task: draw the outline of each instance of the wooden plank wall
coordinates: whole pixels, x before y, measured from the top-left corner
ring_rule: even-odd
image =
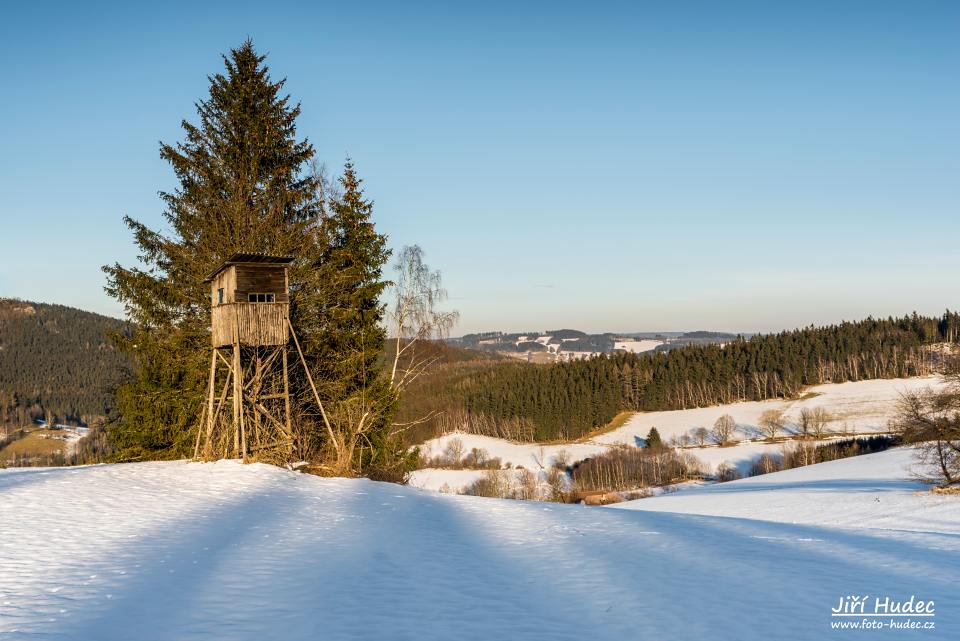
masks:
[[[238,342],[243,345],[258,346],[282,345],[288,342],[287,323],[289,308],[288,303],[253,303],[237,302],[213,307],[211,316],[212,332],[212,342],[215,347],[223,347]]]
[[[224,288],[224,304],[234,302],[234,294],[236,287],[236,275],[234,267],[232,266],[226,269],[216,276],[211,282],[211,305],[215,307],[218,303],[217,292],[219,288]]]
[[[285,266],[281,265],[238,265],[234,266],[236,274],[235,297],[236,302],[246,302],[248,293],[274,293],[276,302],[283,303],[289,302],[287,287]]]

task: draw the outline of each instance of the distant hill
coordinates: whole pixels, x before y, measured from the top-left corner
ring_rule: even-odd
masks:
[[[0,298],[0,426],[22,426],[44,417],[63,423],[94,423],[108,413],[112,398],[111,392],[129,366],[127,358],[118,352],[108,337],[108,332],[128,332],[128,325],[123,321],[65,306]]]
[[[696,331],[686,332],[681,335],[681,338],[696,339],[707,339],[730,340],[735,339],[738,335],[732,333],[701,330]]]
[[[663,352],[682,347],[729,342],[738,336],[731,333],[702,330],[687,332],[674,332],[623,334],[613,333],[590,334],[575,329],[559,329],[542,332],[508,332],[494,331],[470,334],[448,340],[451,344],[470,349],[502,354],[535,362],[557,362],[593,356],[599,354],[610,354],[616,351],[634,351],[638,347],[631,342],[645,342],[644,339],[652,339],[652,345],[644,345],[642,351],[649,350]],[[547,358],[533,358],[534,354]]]

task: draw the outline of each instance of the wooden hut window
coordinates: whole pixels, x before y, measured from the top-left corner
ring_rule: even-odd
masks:
[[[248,302],[258,302],[262,303],[264,302],[271,303],[275,302],[275,293],[248,293]]]
[[[220,287],[217,291],[218,299],[218,304],[223,304],[224,302],[224,289]]]

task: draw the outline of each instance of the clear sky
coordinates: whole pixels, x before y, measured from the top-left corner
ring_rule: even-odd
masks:
[[[765,331],[862,317],[960,308],[960,2],[660,2],[228,3],[10,3],[0,19],[0,52],[5,63],[0,113],[0,295],[66,304],[114,315],[123,313],[103,292],[102,263],[136,261],[122,214],[160,227],[162,207],[156,191],[173,187],[172,173],[158,156],[158,141],[179,141],[181,118],[195,119],[193,103],[207,91],[206,75],[221,69],[220,54],[250,36],[303,109],[299,128],[333,169],[350,153],[376,205],[376,221],[395,247],[418,242],[443,277],[462,320],[458,333],[489,329],[522,330],[574,327],[590,331],[716,330]]]

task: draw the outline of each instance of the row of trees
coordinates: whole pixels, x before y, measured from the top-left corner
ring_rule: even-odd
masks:
[[[923,317],[916,314],[902,318],[872,319],[822,327],[812,327],[747,339],[739,338],[725,345],[698,346],[638,356],[624,355],[613,359],[619,369],[623,398],[630,408],[640,410],[680,409],[796,395],[807,385],[929,374],[942,364],[937,352],[923,348],[939,342],[957,342],[960,314],[948,311],[942,317]]]
[[[892,435],[875,435],[871,436],[837,440],[825,443],[817,443],[811,440],[796,441],[790,447],[785,447],[781,453],[765,453],[752,463],[747,476],[754,476],[846,458],[883,451],[900,443],[900,439]]]
[[[616,448],[582,461],[572,466],[570,473],[574,488],[581,491],[625,491],[639,488],[661,486],[679,482],[702,475],[702,466],[696,458],[688,454],[663,446],[641,448]]]
[[[674,445],[684,447],[695,445],[702,447],[709,443],[725,446],[735,443],[734,437],[738,429],[750,437],[756,435],[748,431],[746,427],[738,425],[732,415],[724,414],[716,419],[712,427],[699,426],[675,439]],[[834,418],[821,407],[801,409],[796,436],[801,439],[822,440],[827,436],[829,425]],[[763,412],[757,422],[758,432],[772,442],[788,429],[783,410],[771,409]]]

